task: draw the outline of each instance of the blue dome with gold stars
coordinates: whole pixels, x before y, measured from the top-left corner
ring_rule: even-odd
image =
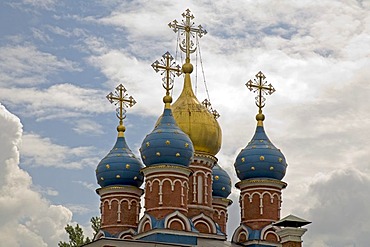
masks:
[[[267,178],[281,180],[285,176],[287,164],[284,156],[281,151],[274,146],[269,139],[265,133],[263,125],[258,126],[254,135],[252,139],[248,144],[239,154],[234,164],[237,174],[238,178],[241,180],[256,178]]]
[[[225,170],[224,170],[216,163],[213,168],[212,171],[213,178],[212,189],[212,196],[215,197],[227,198],[230,195],[231,191],[231,180],[229,176]]]
[[[194,148],[191,140],[177,125],[173,117],[171,109],[165,108],[161,119],[153,131],[145,137],[140,149],[142,159],[146,166],[149,166],[163,164],[168,164],[188,167],[194,154]]]
[[[137,158],[135,156],[129,148],[125,141],[125,137],[119,136],[114,146],[110,152],[100,161],[96,170],[96,175],[98,183],[101,187],[104,187],[114,185],[129,185],[137,187],[141,186],[143,182],[143,176],[139,171],[144,167],[140,160]]]

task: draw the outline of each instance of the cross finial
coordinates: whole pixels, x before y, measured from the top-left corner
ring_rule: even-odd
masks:
[[[211,104],[210,100],[206,99],[202,101],[202,105],[206,107],[204,108],[208,108],[206,109],[213,115],[215,119],[217,119],[221,116],[220,115],[217,111],[218,110],[213,109],[212,105]]]
[[[119,124],[117,127],[117,131],[119,132],[118,136],[123,138],[126,127],[123,124],[123,119],[127,118],[125,114],[126,112],[125,108],[131,107],[136,104],[136,102],[132,96],[127,96],[129,95],[125,92],[127,91],[123,85],[119,84],[115,89],[114,93],[110,92],[106,97],[110,102],[110,103],[114,103],[116,105],[120,104],[116,110],[116,116],[117,116],[119,120]]]
[[[207,34],[207,32],[200,24],[196,27],[194,26],[195,24],[192,20],[195,18],[189,9],[187,9],[182,15],[185,20],[181,20],[182,24],[179,24],[177,20],[175,20],[172,22],[168,24],[170,28],[172,28],[175,33],[179,31],[180,30],[181,31],[181,35],[185,35],[185,37],[179,45],[180,49],[185,53],[186,53],[186,63],[190,63],[190,54],[195,52],[196,48],[194,42],[190,39],[195,37],[197,34],[200,39],[203,35]]]
[[[158,72],[162,69],[161,75],[165,74],[164,75],[163,81],[162,85],[166,91],[166,95],[163,99],[166,108],[169,108],[172,101],[172,97],[170,95],[170,90],[172,90],[173,86],[173,79],[176,75],[179,76],[181,75],[181,68],[178,64],[177,66],[175,61],[173,61],[173,58],[169,52],[167,51],[166,53],[162,55],[162,57],[159,62],[157,59],[152,65],[151,65],[156,72]]]
[[[246,84],[247,87],[250,91],[257,92],[257,96],[255,97],[256,101],[256,104],[259,109],[259,113],[257,114],[256,118],[258,121],[258,125],[262,125],[263,119],[264,121],[264,116],[262,113],[262,109],[265,105],[265,99],[264,95],[270,95],[276,91],[272,85],[270,84],[267,85],[267,81],[265,81],[265,75],[260,71],[256,74],[256,78],[252,80],[249,80]]]

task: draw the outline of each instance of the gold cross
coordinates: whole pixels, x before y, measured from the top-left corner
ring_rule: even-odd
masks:
[[[185,20],[182,20],[182,25],[177,23],[179,22],[176,20],[168,24],[170,28],[172,28],[175,33],[180,30],[182,30],[181,34],[183,35],[185,32],[185,38],[179,45],[180,49],[185,53],[186,53],[186,62],[190,64],[190,54],[195,52],[196,51],[196,47],[194,47],[194,43],[191,39],[191,37],[193,38],[197,35],[198,35],[200,39],[203,35],[207,34],[207,31],[200,25],[197,26],[199,27],[194,27],[195,23],[191,20],[195,18],[194,17],[190,10],[188,8],[182,15]]]
[[[119,102],[119,106],[116,110],[116,115],[120,121],[119,120],[119,125],[117,128],[119,132],[124,132],[125,129],[123,125],[123,119],[125,119],[126,115],[125,116],[126,111],[125,108],[131,107],[136,104],[136,102],[132,96],[127,96],[129,95],[125,92],[127,91],[124,86],[121,84],[116,87],[114,94],[111,92],[105,97],[111,102],[109,103],[114,103],[114,101],[116,106]]]
[[[175,75],[180,76],[182,72],[180,66],[176,65],[176,61],[172,62],[173,58],[169,52],[167,51],[166,53],[162,55],[162,57],[160,61],[157,60],[151,65],[156,72],[160,72],[158,71],[163,70],[162,74],[161,75],[165,74],[164,78],[163,79],[163,86],[166,90],[166,95],[169,95],[169,91],[172,90],[173,86],[173,78]]]
[[[217,111],[218,110],[214,110],[211,104],[210,100],[206,99],[202,101],[202,106],[203,104],[212,115],[213,113],[214,118],[217,119],[221,116],[220,115]]]
[[[265,100],[264,95],[270,95],[276,91],[272,85],[270,84],[266,85],[268,81],[264,81],[266,77],[265,76],[261,71],[256,74],[256,79],[250,80],[245,84],[250,91],[257,92],[256,103],[256,104],[259,108],[259,113],[262,113],[262,109],[265,105]]]

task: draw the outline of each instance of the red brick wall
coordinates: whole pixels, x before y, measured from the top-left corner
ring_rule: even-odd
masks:
[[[101,197],[101,201],[102,203],[101,208],[102,214],[102,230],[108,231],[109,233],[114,234],[127,230],[131,228],[136,228],[138,223],[138,210],[137,206],[140,206],[140,197],[132,193],[122,194],[123,193],[116,194],[112,193],[110,194],[106,194]],[[120,207],[120,214],[117,212]]]
[[[188,178],[183,176],[183,178],[169,174],[159,174],[156,176],[152,176],[146,179],[145,196],[145,205],[146,211],[153,216],[158,219],[162,219],[167,215],[177,210],[186,215],[187,214],[188,190]],[[160,189],[160,184],[162,184],[162,188]],[[160,196],[160,190],[162,193]]]
[[[188,203],[193,206],[188,208],[188,216],[191,218],[202,213],[212,218],[213,217],[212,200],[212,170],[208,167],[206,167],[196,163],[192,163],[190,167],[192,173],[189,178],[189,199]],[[203,183],[201,194],[202,192],[202,200],[201,203],[198,199],[198,195],[201,191],[198,191],[198,179],[199,175],[202,179]],[[197,208],[196,206],[202,206],[201,208]],[[194,194],[194,187],[196,192]],[[195,186],[193,185],[195,180]]]
[[[260,188],[262,187],[257,187],[253,189],[249,187],[248,190],[245,187],[241,192],[240,198],[244,198],[240,202],[240,208],[243,209],[242,202],[244,206],[243,212],[241,212],[241,222],[247,225],[253,229],[261,229],[266,226],[275,221],[279,220],[280,215],[280,201],[279,196],[281,196],[281,192],[277,192],[275,188],[273,191],[270,187]],[[261,212],[261,197],[262,195],[262,215]],[[250,196],[252,197],[252,201],[250,201]],[[272,195],[273,200],[270,199]]]

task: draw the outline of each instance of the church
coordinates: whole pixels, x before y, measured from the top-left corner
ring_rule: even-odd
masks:
[[[92,242],[84,246],[91,247],[156,246],[206,246],[295,247],[302,247],[302,236],[308,230],[302,227],[311,223],[292,214],[282,218],[280,214],[282,203],[282,190],[288,185],[283,180],[287,167],[286,160],[282,152],[269,140],[264,127],[265,116],[262,111],[265,104],[265,97],[275,92],[274,86],[265,82],[265,74],[258,72],[255,79],[247,81],[246,85],[249,90],[257,94],[256,99],[257,112],[255,134],[235,158],[234,167],[239,181],[234,186],[240,191],[239,202],[232,202],[229,198],[232,186],[230,177],[218,163],[217,154],[221,148],[222,132],[217,119],[220,115],[212,107],[208,99],[200,102],[194,93],[191,78],[193,70],[191,55],[197,49],[194,37],[201,37],[207,33],[201,25],[195,25],[191,11],[187,10],[182,14],[183,20],[170,22],[169,27],[184,37],[178,46],[185,56],[182,66],[176,65],[175,60],[168,51],[158,60],[152,64],[153,69],[163,75],[164,109],[153,130],[146,135],[139,149],[141,157],[136,157],[125,140],[125,127],[123,121],[126,116],[126,109],[135,105],[135,101],[121,83],[114,92],[107,95],[109,102],[118,105],[117,116],[119,120],[117,140],[110,152],[101,160],[96,169],[96,178],[100,187],[96,191],[100,198],[101,228]],[[226,231],[228,216],[228,207],[233,203],[239,203],[240,223],[228,237]],[[182,93],[174,101],[171,94],[174,77],[180,75],[184,78]]]

